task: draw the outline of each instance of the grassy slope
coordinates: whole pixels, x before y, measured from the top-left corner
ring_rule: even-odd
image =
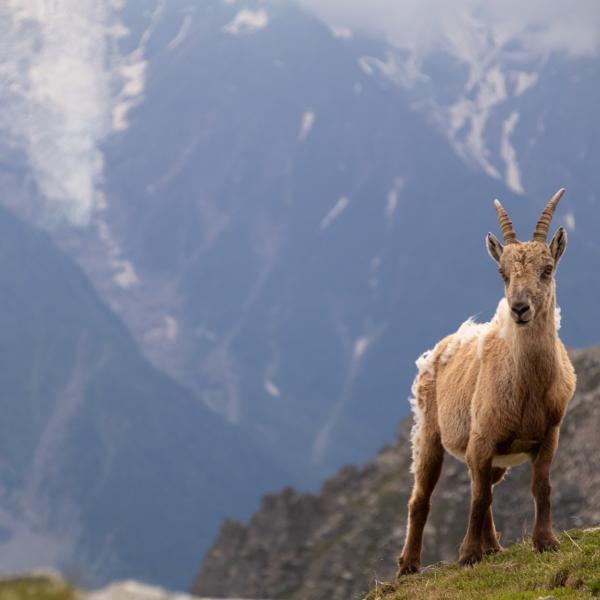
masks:
[[[21,578],[9,579],[0,581],[0,600],[77,600],[78,597],[72,589],[65,584],[53,578],[39,577],[25,577]]]
[[[530,543],[526,542],[514,545],[498,555],[486,557],[483,562],[473,568],[466,569],[454,564],[440,564],[425,569],[421,574],[405,577],[396,582],[380,584],[364,600],[394,600],[422,598],[437,600],[459,598],[463,600],[484,598],[497,600],[514,599],[524,600],[551,597],[556,598],[591,598],[600,596],[600,527],[589,530],[572,530],[561,535],[561,551],[557,553],[537,554],[532,551]]]

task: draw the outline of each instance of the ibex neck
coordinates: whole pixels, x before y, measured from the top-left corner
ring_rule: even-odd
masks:
[[[557,327],[554,297],[548,307],[538,314],[530,326],[520,327],[511,321],[507,333],[507,340],[515,366],[517,378],[528,386],[547,385],[553,380],[557,367]]]

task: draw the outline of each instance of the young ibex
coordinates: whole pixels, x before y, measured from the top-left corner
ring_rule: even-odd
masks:
[[[410,501],[407,536],[399,562],[399,575],[416,572],[420,567],[422,536],[430,505],[430,498],[439,477],[445,450],[467,463],[471,479],[471,503],[468,529],[459,551],[460,564],[469,565],[480,561],[483,555],[501,550],[492,515],[492,486],[501,480],[508,467],[532,460],[532,491],[535,501],[534,547],[540,552],[558,549],[559,543],[552,530],[549,470],[557,447],[560,425],[575,388],[575,373],[566,351],[557,334],[560,315],[555,306],[555,270],[568,242],[565,230],[560,227],[548,246],[546,240],[552,216],[563,192],[561,188],[542,212],[531,241],[518,242],[510,219],[498,199],[495,205],[505,245],[489,232],[486,239],[487,250],[499,267],[505,293],[491,322],[479,325],[470,319],[416,362],[419,370],[413,387],[415,422],[412,433],[414,486]]]

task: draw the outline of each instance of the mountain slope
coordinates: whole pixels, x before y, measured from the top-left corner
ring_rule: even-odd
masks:
[[[221,519],[228,513],[246,514],[260,492],[280,481],[283,473],[240,432],[203,407],[192,394],[155,369],[142,356],[124,326],[99,299],[81,270],[43,234],[26,226],[2,209],[0,213],[0,380],[2,419],[0,426],[0,535],[4,573],[31,567],[52,565],[78,571],[92,583],[118,577],[137,577],[182,589],[187,587],[193,571],[193,557],[206,548]]]
[[[373,460],[361,467],[346,467],[325,483],[318,495],[303,494],[290,489],[264,499],[261,508],[246,525],[237,521],[226,522],[200,570],[193,589],[198,594],[222,596],[241,594],[299,600],[347,600],[365,593],[374,582],[392,578],[396,570],[395,561],[404,540],[407,502],[411,491],[409,422],[404,422],[398,438]],[[554,525],[558,530],[600,523],[600,481],[596,461],[600,451],[600,439],[597,434],[600,417],[600,351],[599,347],[572,353],[578,377],[578,388],[562,428],[560,446],[552,469]],[[431,513],[424,535],[423,564],[443,560],[456,561],[458,547],[466,529],[469,503],[469,478],[464,465],[447,456],[441,479],[433,496]],[[495,490],[494,516],[504,544],[519,540],[532,527],[533,505],[530,494],[529,467],[514,467]]]

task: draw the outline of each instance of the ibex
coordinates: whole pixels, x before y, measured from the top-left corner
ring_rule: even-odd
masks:
[[[491,322],[478,325],[470,318],[453,334],[444,339],[417,360],[418,373],[413,386],[413,407],[415,418],[412,435],[414,486],[408,506],[409,514],[406,541],[399,561],[399,576],[419,571],[423,530],[429,513],[430,498],[439,477],[445,450],[467,463],[471,479],[471,502],[468,529],[459,550],[459,563],[469,565],[479,562],[483,555],[501,550],[492,515],[492,487],[501,480],[509,467],[530,459],[532,466],[532,493],[535,501],[534,548],[539,551],[558,550],[559,543],[552,530],[549,471],[558,443],[560,425],[575,388],[576,379],[573,367],[558,334],[559,316],[555,303],[555,270],[567,244],[566,230],[559,228],[548,246],[546,240],[553,213],[563,193],[562,188],[550,200],[541,215],[531,241],[518,241],[508,214],[498,200],[494,202],[505,246],[490,232],[486,239],[487,250],[499,267],[505,293]]]

